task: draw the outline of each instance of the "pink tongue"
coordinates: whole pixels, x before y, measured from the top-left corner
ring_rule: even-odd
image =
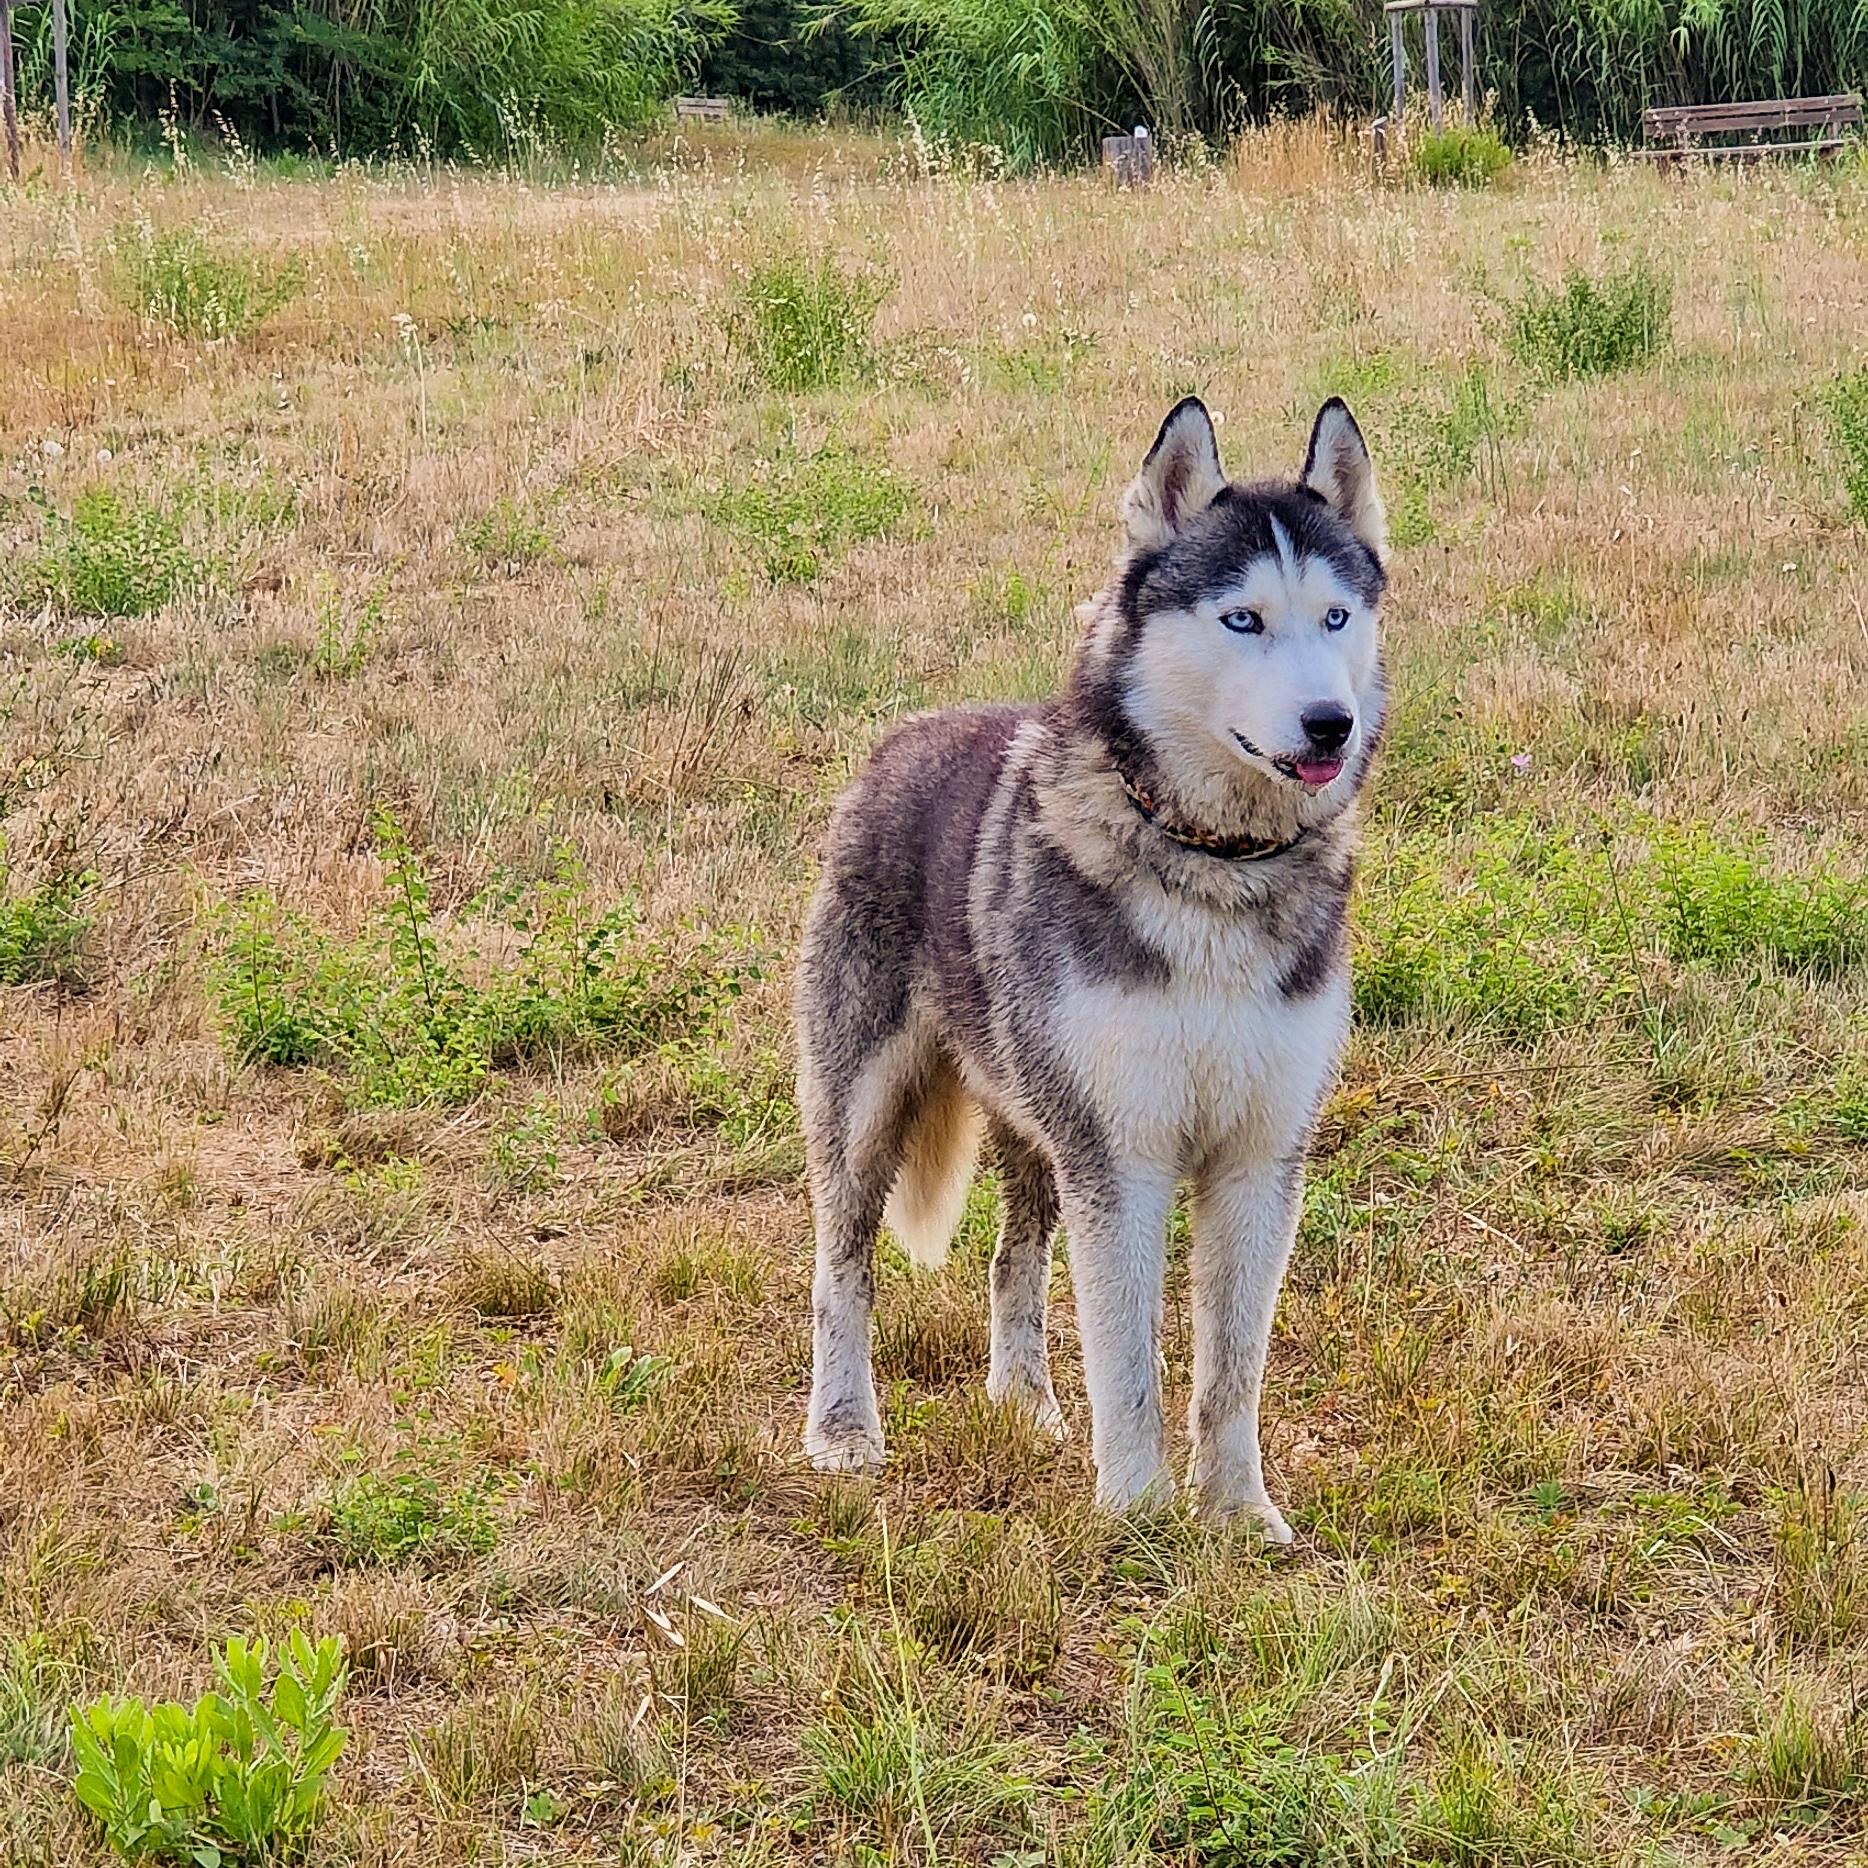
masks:
[[[1316,760],[1299,760],[1294,762],[1294,768],[1301,781],[1307,785],[1320,786],[1330,782],[1343,770],[1343,761],[1339,758]]]

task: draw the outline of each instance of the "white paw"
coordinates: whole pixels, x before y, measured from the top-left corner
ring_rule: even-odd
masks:
[[[804,1435],[804,1449],[814,1468],[825,1473],[871,1472],[880,1470],[884,1463],[884,1446],[880,1427],[824,1428],[813,1426]]]
[[[1164,1466],[1152,1470],[1139,1468],[1124,1472],[1098,1473],[1096,1503],[1103,1509],[1117,1513],[1158,1511],[1172,1504],[1176,1490],[1172,1473]]]
[[[1014,1406],[1023,1411],[1036,1429],[1061,1444],[1068,1438],[1068,1429],[1060,1406],[1048,1379],[1036,1380],[1021,1375],[1001,1380],[989,1377],[987,1388],[988,1397],[997,1404]]]
[[[1202,1495],[1197,1509],[1202,1517],[1250,1529],[1267,1543],[1277,1546],[1290,1546],[1294,1540],[1294,1534],[1278,1507],[1267,1496],[1254,1499],[1223,1501]]]

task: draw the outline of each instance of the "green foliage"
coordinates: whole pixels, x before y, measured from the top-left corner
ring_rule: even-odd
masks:
[[[711,517],[758,552],[766,576],[774,583],[809,583],[837,565],[853,545],[883,535],[905,515],[909,502],[907,490],[887,469],[864,461],[834,444],[827,444],[804,456],[787,447],[770,460],[758,462],[755,479],[720,495],[712,504]]]
[[[99,879],[94,871],[63,870],[35,884],[17,888],[5,859],[0,855],[0,985],[47,983],[74,985],[81,983],[80,961],[83,942],[91,925],[87,902]]]
[[[0,1778],[10,1763],[36,1763],[51,1760],[61,1740],[68,1668],[55,1657],[43,1633],[33,1633],[0,1643]]]
[[[1491,127],[1455,124],[1443,130],[1423,133],[1414,143],[1408,161],[1413,174],[1430,186],[1476,188],[1488,186],[1509,168],[1513,159],[1510,149]]]
[[[73,0],[74,77],[81,111],[150,133],[166,112],[194,131],[224,122],[245,146],[358,154],[435,150],[498,157],[594,145],[611,129],[644,126],[671,92],[692,85],[798,115],[871,103],[885,84],[934,149],[976,150],[1014,167],[1092,155],[1104,130],[1144,120],[1168,138],[1222,138],[1241,118],[1319,109],[1362,115],[1383,92],[1385,48],[1348,0],[792,0],[301,0]],[[1857,88],[1868,63],[1868,12],[1851,0],[1815,0],[1795,8],[1733,0],[1496,0],[1480,38],[1478,80],[1514,133],[1537,123],[1584,139],[1636,136],[1647,105],[1835,92]],[[17,0],[22,94],[30,111],[45,112],[52,89],[48,0]]]
[[[1551,1868],[1594,1860],[1583,1811],[1561,1780],[1532,1775],[1506,1750],[1467,1746],[1429,1775],[1408,1770],[1407,1751],[1368,1732],[1345,1731],[1340,1742],[1294,1743],[1287,1735],[1294,1709],[1275,1681],[1234,1694],[1229,1683],[1252,1674],[1254,1656],[1227,1652],[1228,1631],[1250,1644],[1248,1628],[1230,1630],[1194,1612],[1175,1641],[1139,1658],[1132,1717],[1139,1768],[1111,1778],[1092,1800],[1091,1818],[1108,1859],[1139,1859],[1144,1854],[1231,1868],[1363,1868],[1372,1862],[1433,1864],[1433,1868]],[[1304,1653],[1306,1645],[1286,1632],[1280,1649]]]
[[[1729,966],[1767,957],[1786,968],[1830,977],[1868,957],[1868,876],[1781,877],[1771,873],[1756,840],[1723,842],[1704,827],[1668,836],[1657,846],[1660,929],[1668,951],[1677,959]]]
[[[109,119],[148,126],[171,114],[190,130],[224,127],[244,145],[366,153],[416,150],[506,156],[596,145],[609,130],[640,127],[694,68],[704,47],[734,16],[728,0],[230,0],[176,5],[167,0],[78,0],[74,7],[75,86],[82,104]],[[24,9],[23,91],[31,106],[43,108],[51,91],[48,8],[41,1]]]
[[[239,339],[249,334],[302,289],[305,276],[299,263],[268,264],[247,256],[216,251],[204,231],[194,226],[160,230],[145,221],[118,230],[113,243],[121,273],[120,290],[125,303],[149,321],[166,325],[180,336],[210,340]]]
[[[1637,259],[1596,279],[1579,269],[1569,269],[1559,290],[1533,281],[1518,300],[1506,305],[1506,341],[1514,356],[1535,374],[1554,379],[1608,375],[1640,367],[1665,349],[1671,337],[1672,283],[1647,262]]]
[[[838,386],[867,378],[874,364],[872,332],[875,314],[887,290],[886,281],[846,267],[828,251],[814,258],[784,253],[758,265],[741,281],[727,323],[728,335],[756,371],[772,388],[788,393]]]
[[[907,1704],[885,1689],[872,1706],[850,1706],[806,1729],[801,1738],[807,1761],[809,1802],[815,1814],[881,1851],[880,1860],[939,1859],[927,1837],[1011,1840],[1027,1831],[1034,1789],[1015,1748],[962,1720],[953,1731],[942,1726],[924,1708]]]
[[[1577,1020],[1586,1006],[1621,1005],[1633,988],[1625,961],[1597,919],[1606,881],[1605,856],[1525,825],[1504,825],[1470,851],[1451,850],[1437,837],[1404,838],[1380,868],[1380,882],[1362,897],[1355,987],[1359,1015],[1377,1023],[1440,1019],[1491,1027],[1525,1040]]]
[[[1841,462],[1843,482],[1851,514],[1857,522],[1868,527],[1868,366],[1838,378],[1822,401],[1830,435]]]
[[[517,950],[495,967],[473,966],[478,954],[443,942],[434,920],[420,863],[392,815],[379,812],[376,836],[385,861],[386,893],[360,934],[348,940],[317,928],[261,891],[245,897],[226,920],[214,972],[215,993],[230,1048],[243,1061],[292,1066],[319,1063],[343,1072],[357,1103],[460,1102],[477,1095],[498,1071],[574,1056],[637,1054],[664,1043],[699,1044],[710,1038],[749,971],[748,960],[714,939],[687,944],[646,933],[632,904],[593,913],[577,869],[564,857],[556,878],[506,905]]]
[[[400,1470],[390,1475],[360,1474],[341,1487],[330,1504],[333,1530],[340,1561],[355,1566],[395,1566],[414,1562],[443,1564],[489,1553],[497,1544],[498,1532],[487,1487],[477,1482],[445,1487],[426,1470]]]
[[[333,590],[320,606],[317,637],[310,663],[312,673],[323,681],[351,678],[363,669],[382,623],[386,599],[386,585],[380,580],[370,591],[355,615],[348,614],[340,591]]]
[[[551,536],[531,514],[508,496],[502,496],[487,513],[462,528],[462,544],[488,568],[502,568],[510,572],[552,560],[556,549]]]
[[[346,1679],[339,1643],[329,1637],[315,1646],[295,1630],[269,1682],[267,1642],[231,1639],[214,1660],[221,1687],[193,1704],[105,1698],[71,1709],[70,1737],[78,1769],[73,1791],[119,1854],[219,1868],[222,1863],[261,1863],[300,1853],[315,1829],[328,1772],[343,1750],[347,1735],[332,1716]]]
[[[1840,1806],[1860,1810],[1868,1800],[1868,1778],[1863,1769],[1864,1741],[1868,1739],[1868,1720],[1858,1702],[1845,1713],[1839,1713],[1803,1685],[1788,1685],[1752,1740],[1743,1773],[1758,1804],[1806,1822]]]
[[[1582,1020],[1623,1017],[1641,1007],[1662,964],[1731,970],[1764,965],[1829,976],[1868,959],[1868,873],[1781,875],[1759,840],[1651,825],[1636,852],[1500,816],[1476,839],[1452,841],[1434,832],[1400,836],[1372,870],[1359,904],[1355,997],[1359,1015],[1380,1023],[1437,1020],[1487,1027],[1524,1041]]]
[[[756,111],[810,118],[830,108],[873,107],[881,97],[877,61],[881,48],[859,39],[841,15],[827,15],[810,0],[736,0],[733,22],[704,54],[697,86],[703,94],[727,96]]]
[[[125,502],[108,488],[92,487],[78,495],[69,518],[51,511],[40,547],[24,564],[20,582],[23,599],[33,604],[46,603],[67,617],[132,617],[146,615],[205,578],[208,567],[183,546],[180,519],[170,510],[150,504]]]

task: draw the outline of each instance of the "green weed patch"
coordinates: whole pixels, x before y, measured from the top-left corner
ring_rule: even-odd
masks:
[[[499,965],[488,964],[470,942],[445,939],[431,912],[425,876],[401,829],[386,812],[378,818],[378,838],[386,860],[385,893],[362,932],[348,939],[318,928],[262,890],[246,897],[226,915],[213,970],[215,995],[229,1047],[241,1061],[284,1066],[322,1065],[341,1074],[355,1103],[463,1102],[478,1094],[499,1073],[570,1056],[637,1055],[661,1044],[705,1045],[753,968],[749,954],[726,939],[699,938],[687,943],[646,931],[633,904],[595,910],[568,860],[555,880],[508,904],[507,925],[517,950]]]

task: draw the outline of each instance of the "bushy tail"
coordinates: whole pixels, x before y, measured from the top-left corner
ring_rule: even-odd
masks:
[[[982,1113],[955,1078],[950,1078],[928,1095],[912,1128],[901,1165],[885,1209],[885,1222],[916,1267],[933,1270],[944,1261],[964,1207],[978,1152]]]

